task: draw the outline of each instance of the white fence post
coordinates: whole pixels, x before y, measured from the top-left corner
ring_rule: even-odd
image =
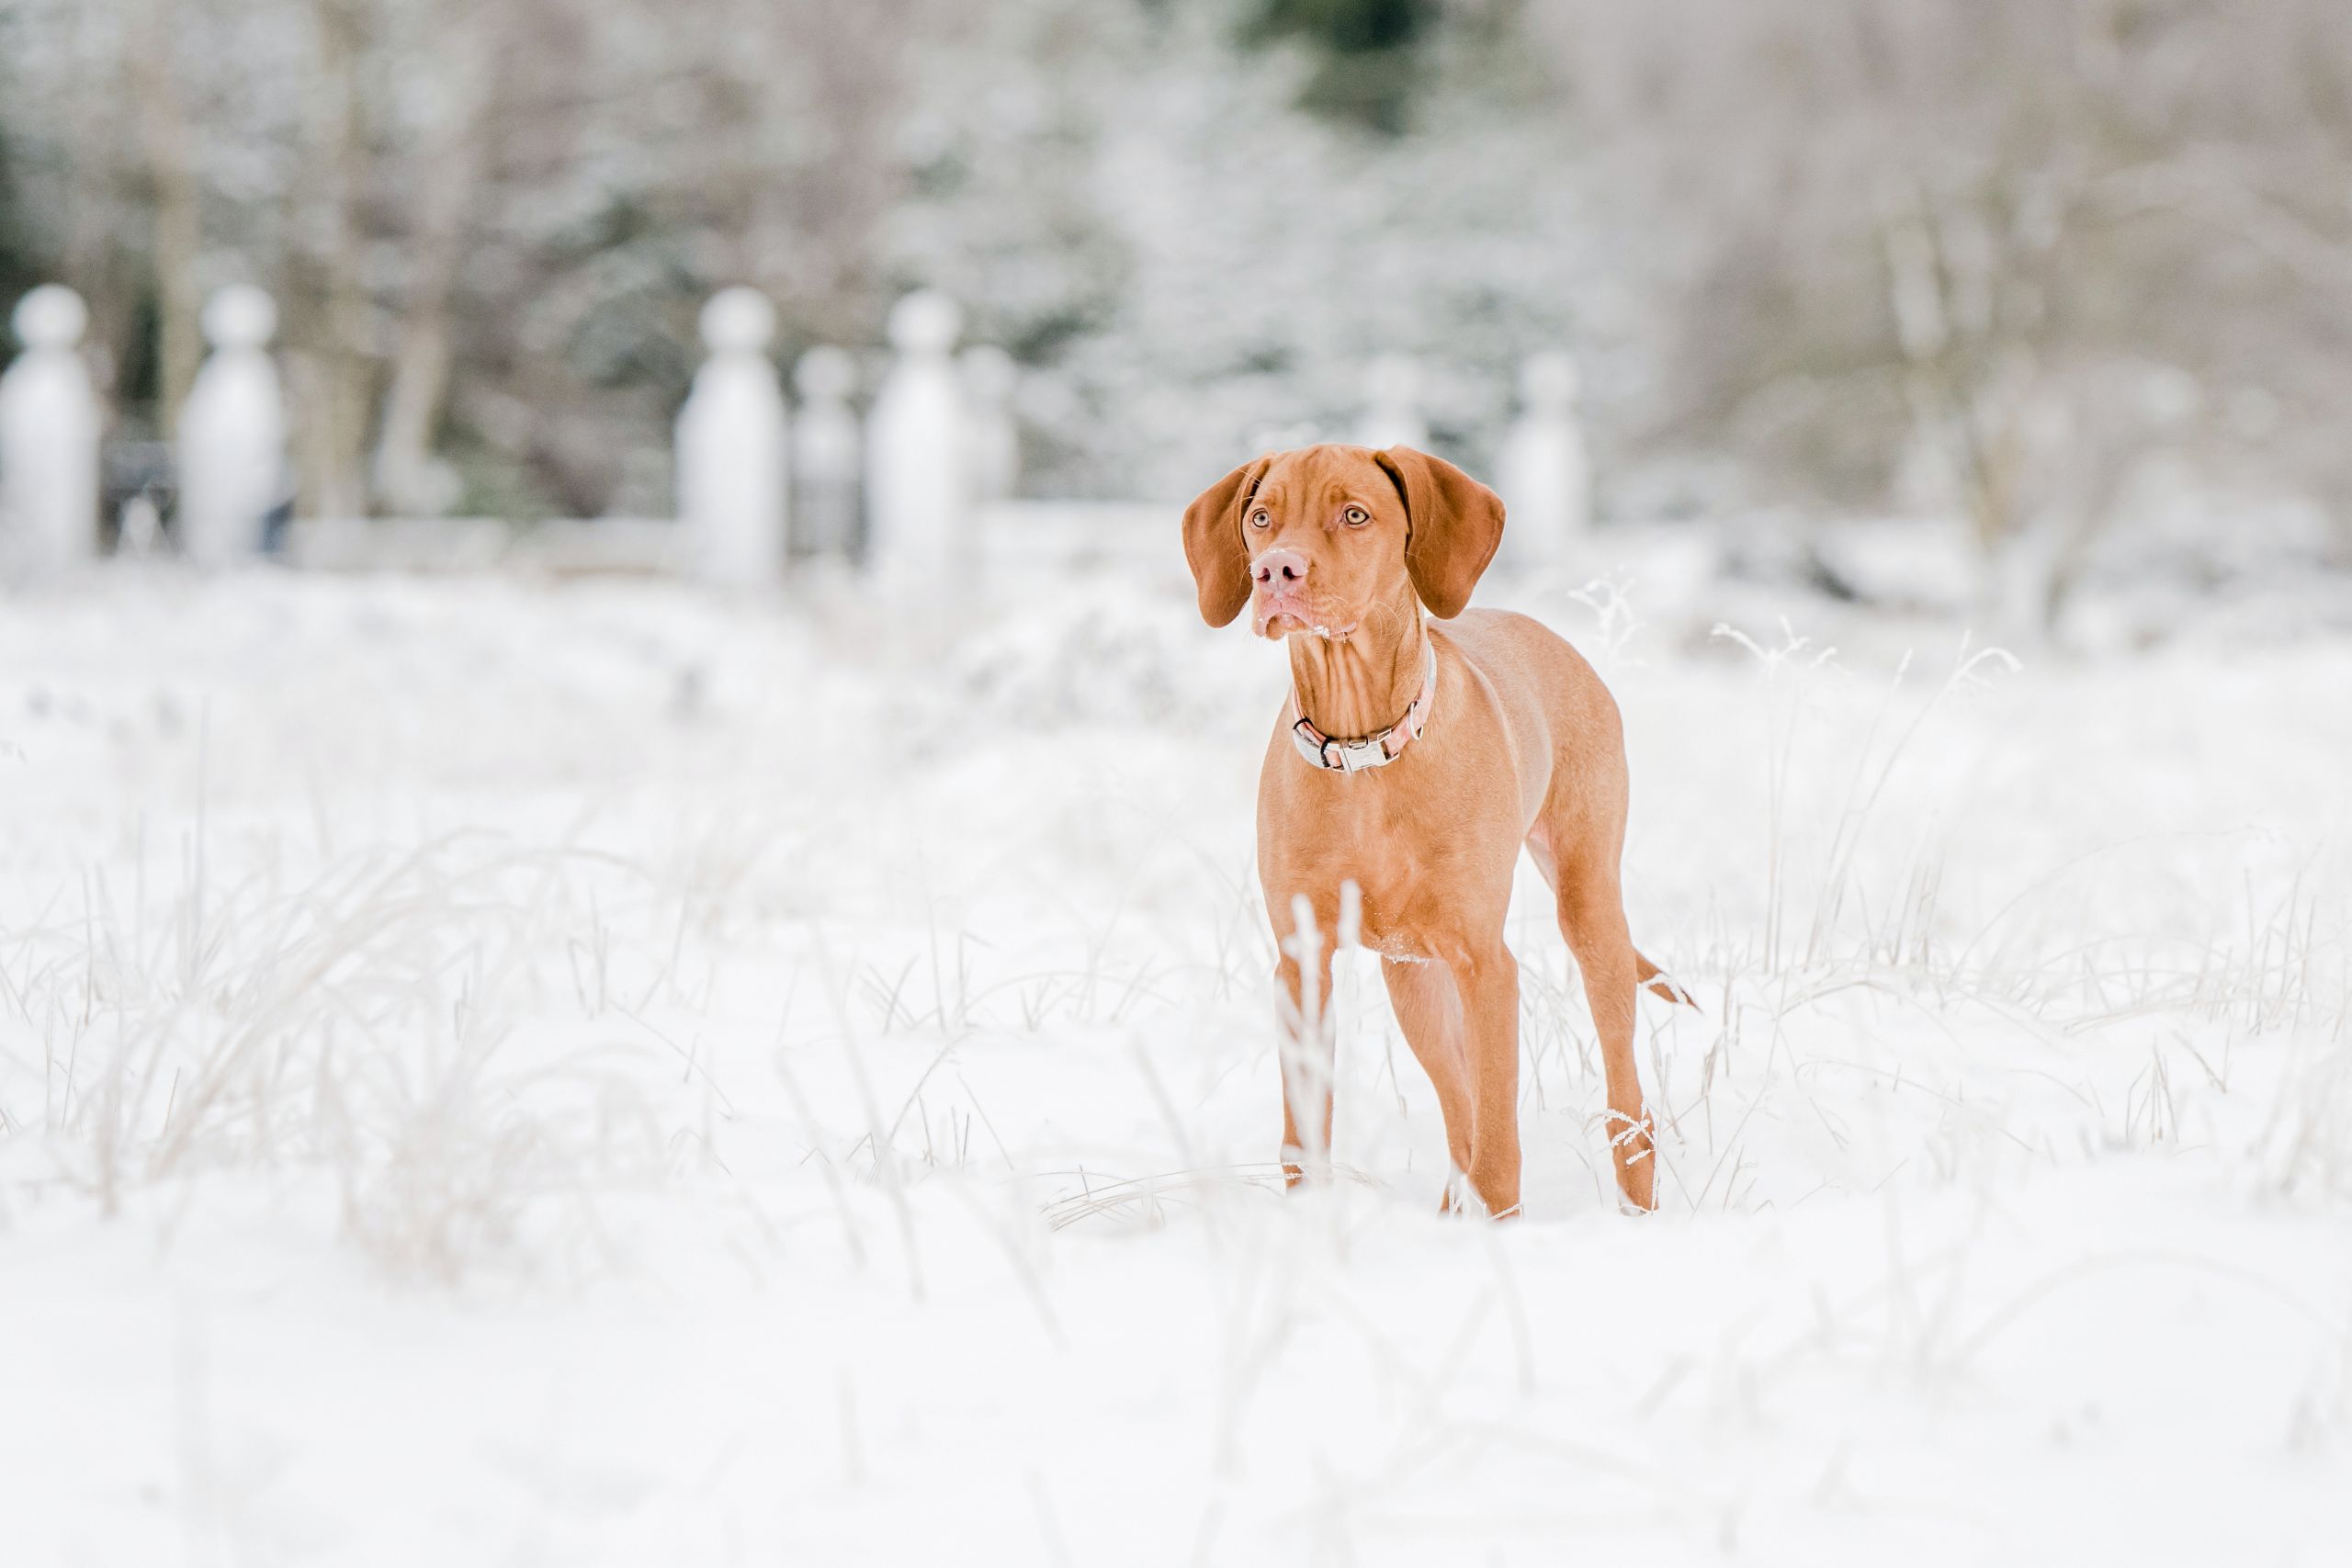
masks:
[[[1019,433],[1011,404],[1020,374],[1011,355],[994,344],[977,344],[963,351],[959,362],[967,409],[967,458],[973,500],[982,506],[1010,499],[1017,485],[1020,462]]]
[[[198,566],[219,569],[252,558],[262,550],[268,512],[283,498],[286,476],[287,416],[280,378],[266,348],[277,328],[277,309],[267,294],[247,285],[217,291],[204,308],[200,325],[212,349],[194,381],[177,425],[178,520],[183,551]]]
[[[675,426],[678,507],[696,573],[709,581],[739,588],[773,583],[784,566],[788,480],[787,417],[780,379],[765,353],[775,331],[775,310],[768,299],[750,288],[729,288],[711,298],[700,315],[700,331],[710,355],[697,373]]]
[[[910,294],[893,307],[888,332],[898,356],[882,387],[869,421],[868,482],[870,536],[867,560],[876,578],[898,586],[945,591],[968,581],[978,563],[978,540],[974,537],[965,401],[952,351],[960,329],[960,310],[946,296],[927,290]]]
[[[1521,368],[1522,412],[1507,434],[1498,463],[1498,490],[1509,512],[1500,552],[1507,569],[1527,571],[1553,570],[1566,564],[1575,546],[1589,528],[1592,500],[1590,466],[1577,409],[1578,378],[1574,360],[1565,353],[1546,352],[1528,357]]]
[[[1419,410],[1420,374],[1418,363],[1408,355],[1385,354],[1373,361],[1367,374],[1367,405],[1358,438],[1362,445],[1381,448],[1399,445],[1424,450],[1429,443],[1428,426]]]
[[[848,400],[858,378],[855,363],[847,352],[835,346],[818,346],[805,353],[795,369],[795,382],[802,402],[793,424],[793,467],[797,487],[793,514],[798,548],[812,557],[845,561],[854,555],[860,538],[860,485],[863,457],[859,421]]]
[[[60,285],[46,285],[28,292],[14,310],[13,328],[25,349],[0,377],[0,565],[32,576],[55,571],[89,559],[96,554],[101,420],[98,400],[78,346],[87,322],[87,310],[77,293]]]

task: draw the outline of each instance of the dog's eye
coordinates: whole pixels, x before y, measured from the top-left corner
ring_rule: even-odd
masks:
[[[1262,529],[1270,526],[1271,521],[1270,512],[1263,508],[1258,508],[1250,513],[1249,521],[1251,527]]]
[[[1342,516],[1349,526],[1361,526],[1369,522],[1369,513],[1363,507],[1350,504],[1345,510]]]

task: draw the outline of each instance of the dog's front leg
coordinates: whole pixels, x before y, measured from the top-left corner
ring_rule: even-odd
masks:
[[[1475,1119],[1473,1088],[1464,1010],[1450,967],[1440,963],[1383,958],[1383,975],[1399,1028],[1436,1090],[1445,1131],[1451,1169],[1465,1180],[1472,1163],[1472,1134]],[[1456,1180],[1449,1176],[1441,1209],[1450,1213],[1460,1205]]]
[[[1295,1187],[1311,1174],[1319,1179],[1329,1177],[1332,1129],[1335,1037],[1330,1016],[1331,950],[1306,927],[1287,942],[1277,971],[1278,1002],[1277,1050],[1283,1089],[1283,1127],[1281,1157],[1287,1186]]]
[[[1519,985],[1516,960],[1498,936],[1484,945],[1469,947],[1449,961],[1464,1008],[1468,1037],[1473,1107],[1469,1181],[1491,1216],[1502,1219],[1517,1213],[1521,1201],[1521,1155],[1517,1107]]]

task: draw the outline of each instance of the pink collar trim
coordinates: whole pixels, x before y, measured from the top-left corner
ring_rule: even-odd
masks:
[[[1434,643],[1424,629],[1425,673],[1420,692],[1396,724],[1370,736],[1353,739],[1336,739],[1323,734],[1302,713],[1291,728],[1291,735],[1302,757],[1318,768],[1350,773],[1382,767],[1396,760],[1411,741],[1419,738],[1428,724],[1437,689],[1437,664]]]

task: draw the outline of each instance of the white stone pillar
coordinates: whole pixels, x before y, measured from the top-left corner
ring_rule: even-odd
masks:
[[[51,574],[87,560],[96,554],[101,420],[98,400],[78,347],[87,323],[87,310],[79,296],[62,286],[48,285],[28,291],[14,310],[12,325],[24,350],[0,377],[0,568],[29,576]]]
[[[285,497],[287,415],[280,378],[266,348],[277,327],[277,310],[268,295],[254,287],[236,286],[217,291],[204,308],[200,324],[212,349],[194,381],[177,425],[178,524],[181,545],[187,558],[201,568],[221,568],[250,559],[262,550],[267,514]]]
[[[1380,448],[1399,445],[1425,451],[1429,443],[1429,430],[1419,409],[1420,376],[1419,365],[1411,357],[1400,355],[1385,355],[1374,360],[1367,373],[1367,405],[1358,440],[1362,445]]]
[[[1566,353],[1547,352],[1530,356],[1521,368],[1522,412],[1507,434],[1498,463],[1498,491],[1507,506],[1507,522],[1499,552],[1506,570],[1541,572],[1567,565],[1575,547],[1589,528],[1592,501],[1590,466],[1577,409],[1578,378],[1574,361]]]
[[[859,419],[848,400],[858,376],[850,354],[838,347],[818,346],[802,355],[794,375],[802,403],[793,422],[793,466],[797,487],[793,514],[797,548],[813,558],[846,561],[856,552],[861,537],[860,491],[863,454]]]
[[[701,311],[700,328],[709,356],[697,373],[676,424],[676,479],[680,516],[695,573],[712,583],[755,588],[776,581],[784,568],[788,479],[787,417],[780,378],[765,353],[775,331],[775,310],[768,299],[751,288],[732,288],[717,294]]]
[[[1020,460],[1019,433],[1011,404],[1020,374],[1011,355],[994,344],[978,344],[965,350],[959,358],[967,412],[966,445],[967,469],[975,502],[983,506],[1012,498],[1018,482]]]
[[[972,524],[966,405],[952,351],[960,328],[960,312],[954,301],[936,292],[919,291],[900,299],[890,315],[889,334],[898,356],[880,390],[868,424],[869,565],[878,580],[900,587],[951,594],[978,570],[979,555]]]

